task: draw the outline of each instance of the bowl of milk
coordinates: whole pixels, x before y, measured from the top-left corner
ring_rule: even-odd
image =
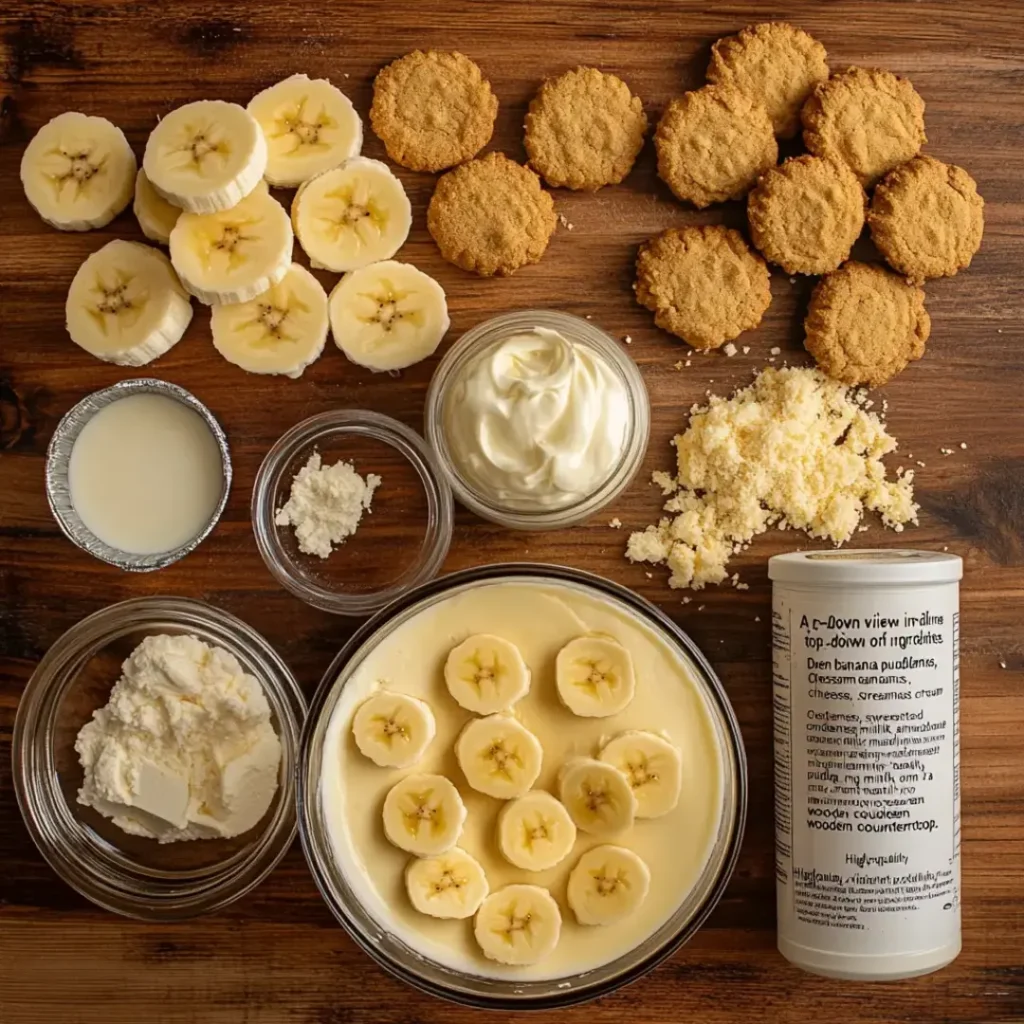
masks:
[[[192,551],[213,529],[223,512],[230,488],[232,469],[226,435],[210,411],[191,392],[152,377],[123,381],[86,397],[64,415],[51,440],[47,454],[46,486],[49,505],[64,534],[79,547],[103,561],[134,573],[167,567]]]

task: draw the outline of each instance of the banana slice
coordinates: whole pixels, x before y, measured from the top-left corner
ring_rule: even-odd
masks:
[[[251,373],[284,375],[293,378],[301,376],[305,368],[320,356],[325,345],[329,327],[327,294],[315,277],[300,264],[292,263],[285,277],[269,289],[248,302],[214,306],[211,313],[212,343],[224,358]]]
[[[485,718],[473,719],[463,728],[456,743],[456,757],[469,785],[477,791],[504,800],[517,798],[529,791],[540,773],[543,757],[542,746],[536,736],[513,718],[503,715],[492,715]]]
[[[247,105],[247,110],[258,122],[267,142],[268,156],[264,177],[273,186],[295,187],[324,171],[334,168],[360,152],[363,139],[362,122],[348,98],[326,79],[310,79],[304,74],[295,74],[258,93]]]
[[[562,921],[558,905],[547,889],[535,885],[513,884],[494,892],[485,899],[477,912],[474,927],[475,937],[485,956],[500,963],[511,965],[527,965],[537,963],[552,953],[556,947],[560,936]]]
[[[460,837],[467,812],[464,804],[454,784],[444,776],[433,774],[412,774],[399,781],[387,794],[383,808],[383,821],[385,833],[389,841],[399,848],[417,855],[435,855],[445,852],[455,845]]]
[[[539,871],[553,867],[568,855],[576,839],[577,830],[565,806],[549,793],[537,790],[528,793],[504,806],[498,818],[498,839],[501,852],[510,863],[524,870]]]
[[[454,847],[447,852],[431,857],[412,860],[406,868],[405,877],[406,888],[413,907],[422,914],[443,919],[464,919],[474,915],[488,894],[489,886],[484,869],[477,860],[460,848]]]
[[[84,231],[105,226],[131,202],[136,171],[136,159],[122,131],[108,120],[75,112],[66,112],[52,119],[35,134],[24,152],[20,167],[20,177],[28,200],[45,222],[60,230]]]
[[[186,290],[208,305],[244,303],[268,290],[284,278],[292,264],[293,233],[286,211],[264,188],[259,188],[229,210],[209,214],[183,213],[171,233],[169,245],[172,262]]]
[[[168,245],[171,232],[182,212],[181,208],[170,203],[155,190],[140,167],[135,183],[133,211],[144,235],[151,240],[163,245]]]
[[[193,102],[174,109],[162,118],[148,138],[142,166],[156,191],[173,204],[191,213],[212,213],[230,209],[250,193],[262,179],[267,165],[267,142],[256,119],[238,104],[215,100]]]
[[[517,647],[506,639],[486,634],[477,634],[470,637],[451,651],[446,661],[444,673],[447,687],[451,695],[460,706],[474,713],[486,715],[505,710],[528,693],[531,682],[531,674]]]
[[[192,318],[192,306],[167,257],[151,246],[123,240],[113,240],[89,256],[75,274],[66,299],[66,326],[72,341],[100,360],[124,366],[142,366],[164,354],[181,339]]]
[[[656,818],[668,813],[677,806],[682,786],[682,762],[680,752],[671,742],[654,733],[638,730],[629,730],[614,738],[602,748],[597,759],[613,766],[626,776],[637,802],[636,818]]]
[[[411,206],[401,182],[383,162],[363,157],[353,157],[340,166],[322,173],[303,184],[295,195],[291,212],[295,232],[313,267],[340,272],[348,272],[393,257],[407,239],[412,223]]]
[[[437,282],[411,265],[395,261],[383,261],[348,274],[339,281],[330,295],[330,320],[334,341],[351,361],[375,371],[391,371],[405,368],[435,353],[450,324],[444,291]]]
[[[556,657],[556,685],[561,702],[575,714],[584,717],[607,717],[622,711],[632,700],[635,690],[635,675],[629,651],[614,641],[595,637],[579,637],[563,647]]]
[[[636,801],[626,776],[610,765],[590,758],[577,758],[566,763],[561,772],[559,782],[561,800],[579,829],[594,835],[607,836],[622,832],[633,825],[636,812]]]
[[[567,887],[567,900],[580,925],[607,925],[620,921],[638,909],[648,894],[650,883],[650,871],[645,862],[631,850],[615,845],[602,845],[592,849],[582,856],[570,874]]]
[[[381,690],[360,705],[353,719],[352,731],[356,743],[361,753],[380,767],[408,768],[420,758],[437,731],[434,715],[426,702],[408,695]]]

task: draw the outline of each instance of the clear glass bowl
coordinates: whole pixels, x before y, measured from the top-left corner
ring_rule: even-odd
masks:
[[[543,530],[569,527],[585,521],[611,502],[628,486],[643,462],[650,430],[650,404],[645,384],[636,364],[615,340],[591,322],[564,312],[548,310],[524,310],[497,316],[470,329],[448,350],[432,377],[426,401],[425,434],[458,501],[481,517],[509,528],[525,530]],[[448,402],[467,362],[516,331],[527,331],[538,327],[557,331],[570,341],[590,349],[606,363],[622,382],[629,402],[630,415],[626,438],[619,461],[607,477],[591,494],[566,506],[526,508],[511,505],[484,493],[465,478],[452,451],[453,444],[446,426]]]
[[[316,883],[335,916],[359,946],[392,975],[425,992],[465,1005],[510,1011],[568,1006],[610,993],[646,974],[692,937],[722,897],[737,861],[745,823],[747,800],[747,766],[739,726],[720,681],[693,641],[657,608],[626,589],[594,575],[558,566],[516,563],[460,571],[416,588],[363,625],[337,655],[316,692],[302,736],[297,787],[300,838]],[[344,686],[369,653],[399,625],[438,601],[478,585],[508,580],[563,583],[618,604],[644,621],[678,651],[702,687],[720,744],[723,772],[723,804],[718,833],[705,868],[687,898],[666,923],[631,952],[606,965],[574,976],[538,981],[513,981],[476,975],[439,964],[416,951],[380,925],[359,900],[334,857],[320,798],[321,766],[327,728]]]
[[[453,498],[436,458],[416,432],[392,418],[365,410],[336,410],[313,416],[287,431],[269,451],[258,472],[253,491],[251,515],[258,548],[271,573],[285,588],[314,607],[340,615],[361,616],[372,614],[411,588],[435,577],[449,550],[453,527]],[[361,477],[374,472],[383,480],[357,530],[326,559],[300,552],[292,526],[276,526],[275,513],[287,501],[294,476],[316,450],[325,466],[341,459],[352,463]]]
[[[30,834],[46,860],[67,883],[96,904],[123,915],[144,920],[169,921],[203,914],[226,906],[255,887],[278,863],[296,835],[294,773],[306,703],[293,675],[263,637],[232,615],[198,601],[164,597],[145,597],[113,605],[77,623],[55,642],[32,675],[19,704],[13,735],[14,782],[19,805]],[[106,701],[124,660],[146,635],[187,633],[234,653],[245,670],[262,682],[282,749],[279,786],[269,810],[257,827],[238,837],[163,844],[127,834],[93,809],[79,805],[76,799],[83,775],[74,746],[78,731]]]

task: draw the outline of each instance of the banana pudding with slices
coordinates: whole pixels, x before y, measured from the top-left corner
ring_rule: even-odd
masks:
[[[708,695],[681,654],[627,606],[588,588],[556,581],[508,580],[462,588],[408,615],[366,655],[346,681],[328,726],[323,751],[320,798],[333,855],[360,902],[382,927],[426,958],[476,976],[555,980],[597,968],[633,950],[666,923],[686,900],[709,860],[724,812],[725,760]]]

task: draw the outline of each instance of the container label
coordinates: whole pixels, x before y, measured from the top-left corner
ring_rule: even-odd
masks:
[[[924,952],[958,942],[959,933],[959,618],[957,585],[909,588],[791,589],[776,583],[773,602],[773,676],[777,893],[779,938],[824,952],[872,956]]]

